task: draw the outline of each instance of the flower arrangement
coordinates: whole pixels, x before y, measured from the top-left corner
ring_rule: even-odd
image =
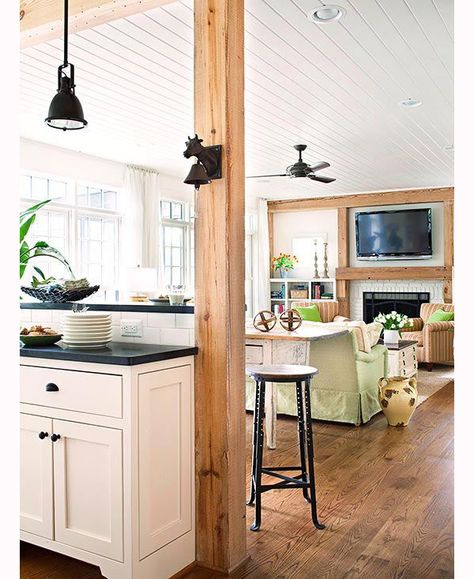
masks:
[[[291,269],[293,269],[298,261],[297,257],[289,254],[280,253],[278,257],[272,257],[272,266],[275,271],[279,270],[288,272]]]
[[[375,317],[374,321],[382,324],[385,330],[390,330],[398,331],[403,328],[409,326],[413,326],[413,320],[409,319],[406,315],[397,313],[396,311],[392,311],[391,313],[385,314],[380,313]]]

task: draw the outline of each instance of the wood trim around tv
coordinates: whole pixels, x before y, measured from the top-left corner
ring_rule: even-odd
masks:
[[[268,211],[273,213],[279,212],[332,209],[344,207],[348,208],[390,205],[409,204],[433,202],[445,202],[454,200],[454,187],[444,187],[440,188],[415,189],[366,193],[306,199],[290,200],[268,201]]]

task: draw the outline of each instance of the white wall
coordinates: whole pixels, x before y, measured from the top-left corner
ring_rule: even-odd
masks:
[[[123,187],[126,165],[121,163],[55,146],[27,139],[20,139],[20,166],[22,170],[28,170],[60,176],[70,179],[118,188]],[[160,173],[160,180],[161,196],[189,202],[193,201],[194,192],[192,187],[185,185],[180,178]]]
[[[426,203],[422,204],[412,204],[353,208],[349,210],[349,231],[350,253],[350,267],[368,267],[425,266],[435,266],[444,265],[444,215],[442,203]],[[418,208],[432,208],[432,232],[433,254],[431,258],[420,260],[413,259],[403,260],[363,260],[357,259],[356,250],[355,215],[358,212],[385,210],[408,209],[415,209]]]
[[[337,260],[337,210],[319,210],[317,211],[310,211],[275,213],[274,218],[273,234],[274,238],[273,255],[277,255],[281,252],[288,253],[293,253],[292,239],[296,238],[309,237],[314,237],[320,234],[327,236],[328,248],[328,256],[329,276],[334,277]],[[311,264],[306,267],[295,267],[291,277],[306,278],[312,278],[315,270]],[[323,264],[320,259],[318,270],[321,276],[323,270]],[[312,264],[314,252],[311,249],[311,254],[308,258],[308,262]]]

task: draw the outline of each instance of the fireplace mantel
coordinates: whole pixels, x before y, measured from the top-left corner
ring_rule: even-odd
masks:
[[[407,266],[405,267],[342,267],[336,268],[336,280],[415,280],[425,279],[452,280],[452,266],[421,267],[413,266]]]

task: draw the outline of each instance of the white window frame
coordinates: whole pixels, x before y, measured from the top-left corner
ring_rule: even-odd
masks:
[[[93,208],[78,205],[78,187],[83,186],[93,187],[117,192],[117,207],[120,208],[120,199],[121,189],[83,180],[78,181],[60,176],[34,171],[22,170],[21,175],[44,178],[59,181],[63,181],[67,183],[66,201],[51,201],[43,210],[61,213],[66,216],[66,242],[67,252],[66,256],[73,270],[77,275],[81,269],[80,259],[79,216],[110,218],[116,221],[115,234],[116,251],[115,278],[113,286],[101,286],[99,291],[113,294],[119,290],[120,276],[119,268],[121,247],[120,242],[123,218],[119,209],[113,210],[109,209]],[[20,197],[20,205],[22,210],[42,201],[31,197]]]
[[[193,209],[190,203],[176,199],[166,197],[160,200],[160,213],[161,215],[162,202],[178,203],[183,206],[184,219],[174,219],[161,216],[161,232],[162,246],[161,250],[163,267],[163,279],[165,279],[166,268],[171,266],[165,266],[165,253],[164,232],[165,226],[180,227],[184,230],[183,236],[184,244],[182,252],[183,283],[188,291],[194,291],[194,276],[192,273],[192,267],[191,250],[192,246],[191,239],[194,234],[194,226]]]

